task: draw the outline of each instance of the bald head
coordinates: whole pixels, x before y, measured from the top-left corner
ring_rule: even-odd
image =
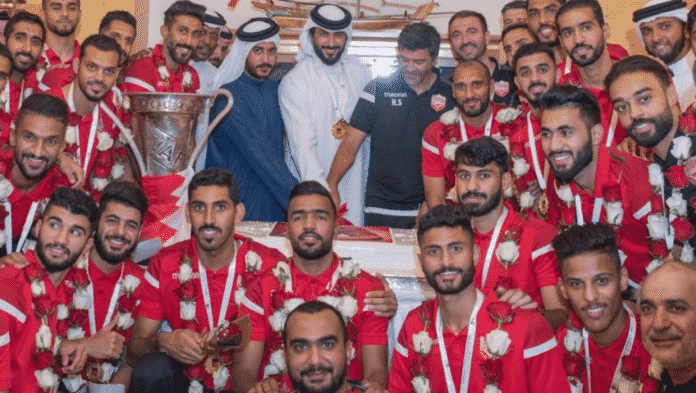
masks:
[[[676,386],[684,383],[696,375],[696,269],[690,265],[677,262],[669,262],[660,267],[647,276],[641,287],[639,310],[641,318],[641,327],[644,344],[653,357],[666,367]]]
[[[488,67],[478,60],[467,60],[458,64],[454,71],[452,79],[452,86],[453,96],[458,107],[465,118],[475,118],[480,116],[485,117],[488,113],[493,83]]]
[[[459,63],[456,67],[453,73],[453,80],[456,80],[456,76],[465,73],[475,72],[475,73],[479,74],[486,79],[491,79],[491,74],[489,69],[485,64],[478,60],[466,60]]]

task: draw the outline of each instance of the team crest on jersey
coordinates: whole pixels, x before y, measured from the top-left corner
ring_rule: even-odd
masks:
[[[505,81],[499,81],[495,83],[495,94],[500,97],[504,97],[509,94],[510,88],[509,82]]]
[[[439,112],[446,108],[446,99],[443,95],[439,94],[431,96],[431,107],[437,112]]]

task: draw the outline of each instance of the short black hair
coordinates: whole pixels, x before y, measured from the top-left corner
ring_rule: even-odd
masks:
[[[82,191],[63,187],[59,187],[53,191],[48,202],[45,207],[44,212],[48,211],[51,206],[57,206],[66,209],[70,214],[85,216],[89,220],[90,226],[90,234],[94,232],[99,218],[99,213],[97,205],[92,198]]]
[[[420,218],[418,222],[417,233],[417,237],[419,244],[423,241],[424,234],[433,229],[445,227],[450,228],[460,228],[473,239],[473,232],[471,224],[468,218],[459,207],[445,204],[436,206],[431,209]]]
[[[127,11],[123,10],[114,10],[106,13],[102,19],[100,23],[98,31],[101,33],[105,30],[108,29],[113,21],[120,21],[127,24],[131,26],[137,30],[137,20],[132,14]]]
[[[510,158],[507,150],[503,144],[494,138],[489,136],[482,136],[484,137],[469,140],[458,147],[455,152],[455,166],[462,164],[477,167],[483,167],[493,162],[499,167],[502,176],[509,169]]]
[[[552,109],[556,109],[566,107],[572,107],[577,108],[583,121],[589,130],[596,125],[601,123],[600,107],[597,100],[594,95],[582,87],[571,85],[555,85],[546,93],[541,98],[541,106],[543,110]]]
[[[696,5],[694,5],[688,13],[687,18],[686,27],[689,34],[691,34],[692,29],[695,21],[696,21]]]
[[[287,327],[291,317],[295,314],[299,313],[312,315],[317,314],[326,310],[333,312],[339,321],[340,329],[343,336],[342,338],[345,345],[348,341],[348,337],[347,326],[343,316],[337,309],[327,303],[317,300],[306,302],[301,304],[292,310],[287,316],[285,325],[282,333],[283,341],[287,347],[288,343],[286,342],[287,336]]]
[[[506,4],[505,4],[501,10],[501,14],[503,15],[508,11],[514,9],[522,9],[526,10],[528,6],[528,1],[526,0],[514,0],[510,2]]]
[[[519,23],[515,23],[510,25],[503,29],[502,33],[501,34],[501,43],[507,35],[511,32],[515,30],[522,29],[527,30],[529,33],[534,39],[536,42],[536,37],[529,27],[528,23],[520,22]]]
[[[561,273],[563,269],[563,264],[566,259],[570,257],[583,254],[596,252],[608,255],[615,264],[619,271],[621,268],[621,260],[616,243],[616,233],[610,226],[604,223],[588,223],[582,226],[578,225],[573,225],[556,236],[552,241],[552,246],[556,253]]]
[[[3,57],[7,58],[10,62],[11,65],[13,62],[13,57],[6,45],[2,44],[0,44],[0,56]]]
[[[431,59],[437,59],[440,47],[441,39],[440,35],[434,27],[426,22],[418,22],[406,26],[399,34],[397,42],[399,48],[405,49],[410,51],[414,51],[422,49],[427,49]]]
[[[108,36],[101,34],[94,34],[89,36],[82,42],[79,56],[79,60],[82,61],[84,57],[86,52],[86,48],[90,47],[94,47],[99,50],[105,52],[117,52],[119,60],[123,55],[123,51],[121,47],[116,40]]]
[[[483,14],[475,11],[467,10],[463,10],[453,14],[448,23],[448,36],[449,34],[449,30],[452,24],[455,20],[460,19],[471,17],[477,18],[480,22],[484,33],[488,31],[488,27],[487,22]]]
[[[237,181],[233,174],[228,169],[214,168],[207,168],[194,175],[188,187],[188,198],[191,199],[194,190],[199,187],[206,186],[219,186],[228,188],[229,197],[235,205],[239,203],[239,186]]]
[[[49,0],[42,0],[42,8],[45,8],[46,4],[47,1],[49,1]],[[77,0],[78,7],[82,6],[81,5],[81,1],[79,0]]]
[[[194,17],[200,20],[203,25],[204,23],[204,18],[206,7],[202,5],[186,0],[178,0],[171,5],[165,12],[164,17],[164,24],[168,27],[172,26],[178,16],[185,15]]]
[[[566,13],[573,10],[584,8],[590,8],[592,11],[597,22],[600,27],[603,27],[605,23],[603,12],[600,3],[596,0],[573,0],[562,4],[556,14],[555,19],[556,25],[560,32],[560,27],[558,21],[561,16]]]
[[[537,54],[538,53],[545,53],[552,60],[552,64],[555,65],[555,59],[553,49],[547,45],[543,43],[537,42],[528,43],[524,45],[519,48],[513,57],[512,67],[516,72],[516,65],[519,59]]]
[[[44,24],[42,20],[38,15],[22,10],[12,16],[8,21],[3,32],[6,41],[6,43],[13,31],[16,24],[22,22],[26,22],[30,24],[34,24],[40,26],[43,32],[42,39],[45,43],[45,28]]]
[[[642,72],[653,74],[659,81],[662,87],[666,89],[672,82],[669,72],[662,64],[647,56],[641,55],[635,55],[624,58],[613,64],[608,75],[605,77],[605,85],[607,89],[622,75],[627,74]]]
[[[35,92],[23,101],[16,120],[16,125],[20,124],[24,116],[29,112],[60,121],[63,126],[67,128],[67,119],[69,111],[68,104],[64,100],[49,94]]]
[[[141,214],[141,224],[146,212],[149,207],[149,201],[143,189],[134,183],[129,181],[118,180],[110,183],[102,190],[99,208],[99,216],[105,211],[107,203],[113,202],[137,209]]]
[[[493,79],[490,70],[484,63],[477,59],[471,59],[469,60],[464,60],[458,63],[454,70],[458,68],[473,67],[477,67],[483,70],[485,75],[487,76],[487,80]]]
[[[291,189],[288,201],[288,207],[293,199],[300,196],[315,195],[320,195],[326,197],[331,203],[333,209],[334,217],[337,215],[337,207],[332,197],[330,192],[323,185],[316,181],[312,180],[307,180],[309,181],[304,181],[297,184]]]

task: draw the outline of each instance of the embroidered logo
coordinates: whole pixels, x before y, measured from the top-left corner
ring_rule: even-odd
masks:
[[[495,94],[500,97],[503,97],[509,94],[510,88],[509,82],[505,81],[499,81],[495,83]]]
[[[435,95],[433,95],[431,99],[431,107],[437,112],[439,112],[445,109],[446,105],[446,99],[443,95],[439,94]]]

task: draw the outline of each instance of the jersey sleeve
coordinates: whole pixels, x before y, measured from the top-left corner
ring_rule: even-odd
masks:
[[[268,323],[263,301],[264,293],[262,283],[264,279],[263,277],[254,281],[247,289],[240,305],[238,316],[248,315],[252,326],[251,340],[265,342],[270,336],[270,327]]]
[[[528,391],[535,392],[569,393],[570,389],[563,365],[562,350],[557,341],[551,325],[537,312],[529,312],[524,316],[529,322],[525,336],[524,359],[528,384]]]
[[[377,316],[373,311],[360,311],[363,315],[360,323],[359,338],[362,345],[388,345],[388,336],[389,318]],[[372,286],[365,293],[378,290],[384,290],[384,287],[380,281],[373,277],[371,277]],[[362,281],[368,281],[363,278]]]
[[[18,300],[19,296],[22,292],[22,285],[17,285],[16,280],[0,280],[0,284],[4,288],[9,288],[10,290],[4,292],[2,297],[0,297],[0,391],[9,390],[12,388],[12,384],[13,378],[11,370],[11,359],[13,355],[11,351],[11,331],[19,331],[18,324],[23,324],[26,319],[26,314],[23,312]]]
[[[364,89],[361,93],[350,120],[350,125],[355,128],[367,134],[371,133],[372,127],[375,121],[376,112],[376,105],[377,85],[375,81],[371,81]]]
[[[558,284],[558,279],[560,276],[560,272],[556,254],[553,249],[551,243],[557,232],[554,227],[538,220],[538,226],[536,229],[535,243],[531,254],[534,272],[537,285],[540,288],[547,286],[554,286]]]
[[[438,147],[438,143],[441,126],[440,121],[435,121],[428,126],[425,131],[423,136],[421,149],[422,157],[422,173],[424,176],[435,177],[445,177],[445,172],[441,162],[440,152]]]
[[[140,303],[137,309],[138,315],[153,320],[163,320],[165,316],[165,312],[161,294],[161,278],[162,258],[155,256],[152,260],[147,270],[144,275],[144,280],[140,287]]]
[[[150,70],[146,63],[149,57],[145,57],[137,60],[129,66],[124,75],[125,76],[124,83],[119,88],[125,92],[155,92],[155,75],[151,74],[157,70]]]
[[[413,392],[414,390],[411,381],[413,377],[411,370],[414,365],[414,360],[417,355],[410,347],[409,342],[410,331],[408,323],[411,315],[410,313],[402,326],[395,344],[391,360],[391,367],[389,375],[389,392]]]

